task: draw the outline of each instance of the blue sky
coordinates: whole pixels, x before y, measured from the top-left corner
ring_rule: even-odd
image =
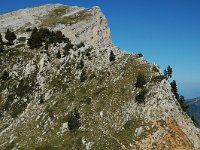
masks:
[[[173,69],[173,78],[177,81],[179,92],[187,98],[191,98],[200,96],[200,38],[200,0],[81,0],[29,0],[25,1],[9,0],[0,0],[0,13],[27,7],[50,3],[61,3],[67,5],[74,5],[87,7],[99,5],[107,18],[109,26],[110,27],[113,41],[118,47],[130,52],[143,53],[146,59],[152,63],[156,62],[160,66],[162,70],[169,65],[171,65]]]

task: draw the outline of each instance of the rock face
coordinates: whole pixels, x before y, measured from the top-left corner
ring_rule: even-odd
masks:
[[[47,5],[24,9],[0,15],[0,32],[4,33],[8,28],[17,34],[17,40],[15,40],[13,46],[5,46],[6,50],[0,53],[0,67],[1,71],[0,77],[0,149],[70,149],[140,149],[181,150],[200,149],[200,130],[196,128],[188,115],[182,111],[180,105],[171,91],[171,87],[168,81],[164,79],[160,72],[158,67],[147,62],[141,55],[124,53],[113,45],[106,19],[98,7],[89,8],[89,9],[73,6],[66,6],[59,4],[55,5]],[[44,27],[54,31],[60,30],[67,37],[72,41],[73,47],[68,50],[66,55],[66,43],[51,44],[46,51],[44,46],[38,49],[30,49],[26,40],[20,40],[25,38],[28,39],[31,33],[27,29],[32,29],[35,27],[40,28]],[[136,87],[137,77],[142,74],[145,78],[146,82],[142,87]],[[59,51],[60,57],[57,56]]]
[[[93,46],[98,46],[103,47],[108,46],[112,46],[112,42],[110,36],[110,31],[108,27],[107,22],[99,7],[95,7],[88,9],[77,7],[73,7],[65,6],[60,4],[54,5],[48,4],[50,5],[44,5],[42,6],[25,9],[12,12],[6,14],[0,15],[0,32],[5,32],[9,28],[20,33],[24,33],[25,29],[29,27],[47,27],[53,30],[60,30],[69,37],[72,41],[76,43],[83,42]],[[22,36],[26,36],[26,34]]]

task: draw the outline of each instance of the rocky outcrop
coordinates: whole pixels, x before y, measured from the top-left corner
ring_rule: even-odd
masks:
[[[4,33],[8,28],[12,30],[17,31],[23,36],[27,36],[27,33],[25,33],[26,28],[43,27],[47,27],[54,30],[61,30],[65,34],[71,39],[73,43],[78,43],[83,42],[90,45],[97,47],[113,47],[112,42],[110,36],[110,31],[105,17],[98,6],[88,9],[74,6],[74,7],[65,6],[60,4],[54,5],[48,4],[50,5],[45,5],[37,7],[29,8],[11,12],[1,15],[0,16],[0,33]]]

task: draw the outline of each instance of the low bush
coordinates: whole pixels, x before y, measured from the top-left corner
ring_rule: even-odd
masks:
[[[143,87],[147,82],[146,77],[144,75],[140,74],[138,74],[136,84],[135,82],[135,87],[138,88],[143,88]]]
[[[80,125],[81,125],[80,120],[80,113],[76,110],[75,110],[71,112],[70,113],[67,117],[68,127],[70,131],[77,131],[75,130],[79,129]]]
[[[4,70],[6,71],[3,71],[3,75],[2,73],[1,79],[5,81],[9,79],[9,75],[8,71]]]
[[[148,90],[144,88],[144,90],[143,88],[135,98],[136,102],[140,103],[144,103],[145,101],[146,95],[148,92]]]
[[[160,82],[166,78],[162,75],[158,75],[160,76],[156,76],[151,79],[152,82]]]
[[[144,56],[142,55],[144,54],[139,53],[137,54],[139,58]]]

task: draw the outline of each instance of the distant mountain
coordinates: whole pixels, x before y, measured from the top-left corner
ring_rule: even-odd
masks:
[[[199,125],[198,126],[200,127],[200,97],[198,97],[196,98],[187,100],[186,103],[188,107],[189,114],[194,117],[194,118],[198,123]]]

